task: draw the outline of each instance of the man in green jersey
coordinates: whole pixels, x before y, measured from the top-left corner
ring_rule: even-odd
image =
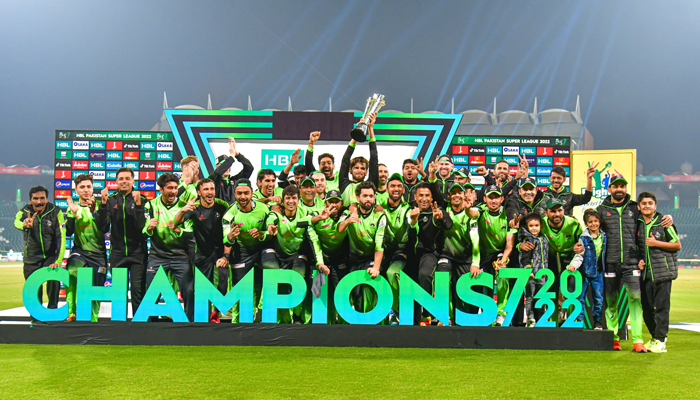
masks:
[[[151,238],[151,244],[146,276],[146,289],[149,287],[159,268],[163,268],[167,272],[171,274],[177,283],[184,301],[185,314],[189,320],[193,322],[194,312],[193,273],[191,262],[194,254],[188,254],[189,242],[192,238],[192,221],[186,221],[183,227],[175,227],[175,217],[182,207],[179,206],[177,197],[179,180],[177,176],[171,173],[165,173],[158,178],[157,183],[162,194],[145,205],[145,213],[148,219],[146,224],[143,228],[143,233]]]
[[[74,235],[74,245],[67,263],[67,269],[70,274],[70,284],[66,289],[66,298],[69,308],[69,321],[74,321],[76,317],[76,297],[77,275],[78,268],[84,267],[93,269],[93,277],[92,282],[93,286],[104,286],[107,266],[106,253],[104,234],[98,228],[94,220],[95,202],[93,195],[93,176],[88,174],[81,174],[74,179],[75,190],[79,198],[79,203],[74,203],[71,197],[68,198],[68,206],[66,228],[66,236]],[[97,322],[100,308],[100,301],[93,301],[91,318],[92,322]]]
[[[199,180],[199,173],[200,169],[199,164],[199,159],[195,156],[187,156],[181,160],[182,178],[179,183],[178,188],[178,201],[181,208],[190,201],[197,199],[197,192],[196,185]]]
[[[322,200],[326,199],[326,191],[330,190],[332,189],[327,189],[327,182],[324,174],[320,171],[316,171],[311,174],[311,178],[315,181],[315,192],[316,197]]]
[[[370,160],[368,161],[363,157],[359,157],[351,158],[357,143],[354,139],[351,140],[342,159],[339,174],[339,190],[342,194],[344,207],[348,207],[352,204],[357,202],[355,187],[365,180],[366,176],[368,181],[373,183],[375,188],[379,185],[378,176],[378,157],[376,141],[373,128],[374,123],[376,120],[376,113],[369,116],[367,121],[368,131],[368,138],[370,153]],[[352,180],[348,179],[348,174],[352,174]]]
[[[387,187],[387,203],[382,206],[387,217],[387,224],[385,236],[385,256],[383,260],[381,271],[386,277],[392,289],[394,299],[392,309],[389,315],[389,323],[395,325],[399,323],[398,305],[399,301],[400,273],[405,269],[412,250],[409,243],[408,215],[411,209],[409,203],[403,200],[405,189],[402,174],[394,173],[388,178]]]
[[[314,180],[308,177],[302,179],[299,188],[301,196],[301,201],[299,204],[299,208],[303,208],[307,215],[314,213],[318,213],[325,208],[323,200],[316,198],[316,185]]]
[[[235,286],[248,272],[256,266],[261,267],[260,256],[265,245],[264,241],[266,228],[265,221],[269,213],[269,208],[263,203],[252,200],[253,192],[251,182],[247,179],[240,179],[235,183],[234,190],[235,201],[226,212],[223,218],[223,226],[224,244],[232,246],[230,262],[231,277],[230,282],[231,286]],[[255,282],[255,297],[256,319],[260,316],[259,307],[260,294],[262,286],[262,277],[261,273],[256,273]],[[232,311],[232,322],[236,324],[239,320],[239,308],[236,304]]]
[[[517,230],[509,228],[506,214],[503,205],[504,197],[500,187],[496,185],[485,186],[484,195],[484,204],[479,206],[479,215],[477,223],[480,240],[480,270],[493,274],[496,280],[496,289],[498,313],[494,326],[499,326],[503,324],[506,315],[504,311],[510,288],[509,279],[498,278],[498,270],[508,266],[517,267],[517,257],[509,264]],[[519,305],[514,315],[513,324],[522,324],[523,314],[522,301]],[[493,286],[486,288],[485,294],[493,297]]]
[[[284,209],[282,213],[274,211],[269,214],[265,222],[267,229],[266,237],[270,239],[272,248],[264,249],[261,257],[263,269],[290,269],[296,271],[305,278],[307,277],[307,270],[311,257],[315,257],[316,268],[327,275],[328,269],[324,261],[317,235],[311,223],[311,216],[303,209],[298,207],[299,201],[299,191],[297,187],[290,185],[285,188],[282,195]],[[288,311],[279,311],[278,322],[290,322],[293,318],[296,323],[309,323],[311,319],[310,298],[307,294],[308,299],[300,306]],[[306,254],[302,251],[304,242],[308,242],[311,254]]]
[[[257,185],[258,189],[253,192],[253,200],[260,202],[268,206],[276,205],[281,203],[282,187],[275,187],[276,175],[274,171],[270,169],[261,169],[257,175]]]
[[[61,266],[65,251],[65,221],[62,211],[53,204],[47,202],[48,190],[42,186],[35,186],[30,189],[29,194],[30,202],[17,212],[14,223],[15,227],[23,232],[24,244],[23,263],[23,269],[25,280],[33,273],[43,267],[57,268]],[[46,288],[48,299],[48,309],[57,309],[60,285],[58,281],[52,280],[46,282]],[[39,287],[38,294],[39,302],[43,301],[43,288]]]
[[[379,276],[384,252],[384,240],[387,222],[387,218],[385,214],[374,209],[376,188],[373,182],[360,182],[354,189],[358,205],[357,212],[353,213],[344,221],[339,224],[337,231],[341,233],[348,229],[349,247],[349,273],[360,270],[367,271],[373,279]],[[359,284],[352,290],[351,295],[356,310],[362,312],[369,311],[375,301],[372,290]]]
[[[386,165],[381,162],[378,166],[378,186],[376,196],[376,203],[384,209],[387,205],[388,197],[389,197],[387,189],[388,180],[389,176],[389,171]]]
[[[176,215],[175,220],[176,227],[186,221],[191,221],[196,245],[194,260],[195,267],[199,269],[219,290],[223,294],[227,294],[229,274],[229,257],[230,247],[224,247],[222,219],[229,206],[226,202],[215,197],[216,189],[213,181],[207,178],[197,182],[196,186],[199,201],[190,200]],[[218,311],[213,311],[209,320],[216,323],[220,322]]]
[[[327,190],[339,190],[339,174],[335,173],[334,156],[329,153],[325,153],[318,156],[319,167],[318,170],[324,174]],[[317,171],[313,164],[314,146],[315,142],[320,139],[321,133],[320,131],[315,131],[310,133],[307,151],[305,155],[305,165],[308,172]]]
[[[339,232],[338,225],[348,218],[349,214],[348,210],[342,211],[342,201],[340,192],[336,190],[332,190],[327,193],[325,204],[325,208],[320,211],[316,211],[312,212],[311,222],[316,233],[317,233],[320,246],[323,254],[323,258],[328,268],[328,298],[330,299],[328,303],[328,310],[329,322],[336,322],[336,315],[332,300],[337,284],[347,273],[347,230]]]

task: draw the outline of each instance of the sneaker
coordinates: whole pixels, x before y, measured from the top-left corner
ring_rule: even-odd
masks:
[[[445,325],[441,322],[439,321],[438,320],[436,325],[439,326],[443,326]]]
[[[655,353],[665,353],[667,352],[666,343],[665,341],[655,340],[654,344],[648,349],[650,352]]]
[[[528,319],[527,325],[525,325],[529,328],[534,328],[536,323],[537,322],[533,319]]]
[[[419,324],[421,326],[430,326],[431,324],[431,318],[429,317],[426,317],[422,318]]]
[[[213,323],[220,323],[220,319],[218,311],[214,310],[213,310],[211,315],[210,316],[210,322]]]
[[[615,340],[613,344],[613,350],[617,351],[621,351],[622,349],[620,345],[620,344],[619,340]]]
[[[597,320],[594,324],[594,328],[592,329],[597,330],[603,330],[603,328],[602,324],[598,321]]]
[[[655,344],[656,340],[656,339],[652,337],[649,341],[644,344],[644,346],[648,349],[649,349]]]
[[[70,316],[64,321],[68,322],[72,322],[76,321],[76,317],[74,316]]]
[[[634,343],[633,346],[633,351],[637,353],[648,353],[649,351],[644,345],[643,343]]]
[[[494,326],[502,326],[504,322],[505,317],[503,316],[505,315],[498,315],[494,323]]]

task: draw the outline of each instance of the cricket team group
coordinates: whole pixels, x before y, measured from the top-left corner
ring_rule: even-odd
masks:
[[[586,192],[577,195],[565,189],[566,171],[560,167],[552,168],[549,187],[542,191],[528,174],[528,162],[522,157],[513,177],[506,161],[499,162],[492,171],[481,166],[476,172],[484,177],[485,185],[476,191],[468,169],[455,170],[450,155],[442,155],[433,160],[405,159],[401,171],[392,174],[379,160],[373,128],[376,114],[367,118],[370,159],[352,156],[358,142],[351,140],[336,172],[334,154],[314,154],[314,145],[322,133],[312,131],[302,165],[298,149],[280,175],[269,169],[261,169],[252,183],[253,164],[237,151],[235,139],[229,138],[229,154],[216,158],[216,169],[208,178],[199,179],[199,159],[190,155],[181,161],[182,177],[166,172],[157,179],[160,195],[149,201],[134,189],[134,172],[127,167],[117,170],[118,191],[93,194],[93,177],[86,173],[73,179],[78,201],[68,199],[67,213],[48,201],[49,191],[40,185],[29,190],[30,202],[16,214],[15,227],[24,232],[24,279],[42,267],[62,267],[66,238],[72,235],[74,244],[66,263],[72,282],[66,289],[70,320],[75,320],[77,269],[93,268],[93,285],[104,285],[108,268],[128,268],[132,309],[135,314],[158,269],[163,269],[182,298],[187,319],[194,321],[194,268],[198,268],[224,295],[252,269],[255,275],[255,320],[259,322],[261,276],[264,269],[290,269],[299,273],[309,282],[307,297],[298,307],[278,312],[279,323],[311,323],[311,282],[318,273],[326,275],[329,297],[341,279],[351,271],[366,271],[373,279],[386,278],[394,294],[393,308],[383,323],[394,325],[402,318],[411,318],[421,326],[454,324],[454,309],[475,314],[480,310],[452,295],[450,321],[439,321],[419,305],[412,311],[398,309],[401,270],[431,294],[435,272],[449,272],[452,289],[463,274],[476,278],[484,271],[494,276],[493,285],[478,287],[497,302],[498,314],[492,325],[502,326],[513,280],[497,277],[502,268],[532,268],[524,296],[512,315],[511,326],[533,326],[546,314],[560,325],[566,318],[586,319],[587,292],[592,316],[588,324],[594,329],[614,330],[614,349],[621,350],[618,332],[619,322],[618,297],[623,286],[627,292],[633,352],[666,352],[672,280],[677,279],[677,255],[682,246],[671,217],[657,212],[654,193],[642,192],[636,200],[629,197],[627,179],[619,174],[610,177],[609,194],[597,208],[584,211],[584,226],[571,216],[573,207],[590,202],[595,165],[588,168]],[[580,274],[583,284],[580,315],[569,315],[573,307],[563,307],[559,278],[565,270]],[[366,285],[357,285],[349,297],[356,311],[368,312],[377,301]],[[537,306],[538,292],[543,289],[556,292],[553,311]],[[47,281],[48,308],[57,308],[60,282]],[[220,322],[222,312],[238,322],[238,305],[229,310],[211,310],[210,322]],[[329,323],[345,323],[329,303]],[[643,321],[652,335],[647,343],[641,338]],[[93,302],[92,321],[98,320],[99,302]],[[229,174],[235,161],[243,167],[234,177]],[[570,275],[563,286],[568,288],[575,280]],[[109,238],[109,258],[104,235]]]

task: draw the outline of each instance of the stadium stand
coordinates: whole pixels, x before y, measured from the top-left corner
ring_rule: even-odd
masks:
[[[700,210],[696,207],[682,207],[675,209],[671,206],[663,206],[659,205],[656,210],[663,214],[668,214],[672,215],[680,237],[682,245],[679,258],[686,259],[700,259]]]
[[[23,245],[23,239],[21,231],[14,228],[14,219],[18,209],[17,205],[14,201],[0,200],[0,251],[6,252],[11,250],[16,251],[22,251]]]

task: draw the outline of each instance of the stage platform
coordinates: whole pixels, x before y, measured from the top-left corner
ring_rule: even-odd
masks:
[[[257,346],[303,346],[358,347],[434,348],[501,349],[576,350],[612,350],[613,332],[563,328],[444,327],[341,325],[314,325],[181,323],[162,322],[152,323],[109,322],[86,323],[80,322],[31,322],[26,320],[0,321],[0,343],[15,344],[105,344],[116,345]]]

